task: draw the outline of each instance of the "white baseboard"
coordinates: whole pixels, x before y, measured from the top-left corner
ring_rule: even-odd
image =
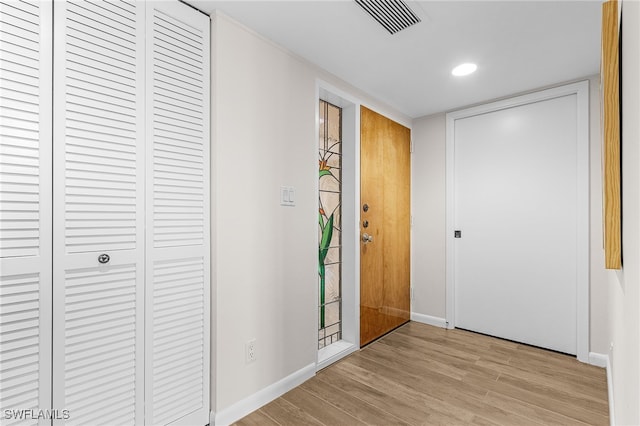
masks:
[[[410,318],[413,322],[414,321],[434,326],[442,328],[447,328],[447,322],[445,318],[436,317],[412,312]]]
[[[616,425],[615,420],[613,390],[613,385],[612,380],[613,374],[609,355],[591,352],[589,354],[589,364],[606,369],[607,383],[608,397],[609,409],[610,425],[612,426]]]
[[[593,365],[598,367],[605,368],[607,367],[608,359],[608,355],[603,354],[599,353],[591,352],[589,354],[589,361],[588,359],[589,364]]]
[[[234,404],[229,407],[215,413],[215,420],[210,424],[217,426],[227,426],[242,418],[270,402],[314,376],[316,371],[316,363],[312,363],[293,373],[277,382],[270,385]]]
[[[607,385],[608,393],[609,410],[610,424],[612,426],[616,426],[615,415],[615,411],[613,381],[613,374],[611,362],[610,357],[606,356]]]

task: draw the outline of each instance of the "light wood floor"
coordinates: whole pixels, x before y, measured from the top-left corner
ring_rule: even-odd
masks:
[[[447,330],[411,322],[361,350],[319,372],[315,377],[237,422],[237,426],[264,425],[466,425],[527,425],[531,424],[580,425],[609,425],[606,379],[605,370],[578,362],[573,357],[461,330]]]

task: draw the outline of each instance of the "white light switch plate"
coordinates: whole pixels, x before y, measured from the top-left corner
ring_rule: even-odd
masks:
[[[295,187],[287,186],[280,186],[280,206],[295,206]]]

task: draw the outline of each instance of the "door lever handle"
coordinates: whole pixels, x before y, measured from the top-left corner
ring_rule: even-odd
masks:
[[[362,238],[362,242],[365,243],[369,243],[373,241],[373,236],[366,233],[363,233]]]

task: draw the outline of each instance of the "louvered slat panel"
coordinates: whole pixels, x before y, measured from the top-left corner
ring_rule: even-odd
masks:
[[[51,375],[51,229],[50,225],[51,205],[51,47],[46,41],[51,39],[51,5],[34,1],[0,1],[0,411],[3,425],[22,424],[38,424],[38,420],[29,418],[17,419],[13,416],[7,416],[6,411],[50,409]]]
[[[136,190],[137,173],[137,132],[136,109],[137,96],[136,79],[136,29],[134,15],[125,17],[109,3],[70,2],[67,7],[66,71],[67,105],[66,119],[67,137],[65,145],[67,178],[66,183],[66,252],[71,253],[104,250],[124,250],[136,248],[136,230],[135,226],[138,194]],[[76,232],[85,222],[103,223],[91,232]],[[115,191],[93,189],[111,181],[120,183],[121,187]],[[85,107],[85,99],[93,99],[98,102]],[[110,223],[111,214],[117,214],[118,220]],[[91,38],[85,38],[84,34],[91,34]]]
[[[154,135],[173,134],[171,143],[160,143],[153,151],[154,185],[154,247],[171,247],[203,244],[204,197],[202,193],[184,193],[179,187],[196,185],[198,189],[204,187],[204,166],[202,157],[204,138],[203,98],[206,94],[203,85],[203,33],[192,28],[185,28],[184,24],[158,10],[154,12],[153,31],[154,43],[153,56],[154,78]],[[183,102],[175,102],[173,98],[163,94],[163,89],[170,91],[178,90],[189,104],[187,108]],[[191,224],[181,224],[173,222],[176,212],[183,218],[192,220]],[[197,151],[195,155],[189,156],[182,155],[182,146]],[[176,192],[182,194],[179,200],[169,194]]]
[[[0,376],[2,409],[27,409],[38,409],[39,403],[39,302],[40,278],[38,274],[27,274],[14,276],[0,276],[0,337]]]
[[[0,7],[0,91],[0,258],[38,256],[40,245],[39,233],[40,223],[40,122],[40,100],[38,96],[40,89],[40,56],[39,47],[40,35],[38,9],[26,4],[14,2],[1,2]]]
[[[109,419],[109,412],[117,401],[126,396],[131,404],[135,403],[136,351],[136,265],[123,265],[106,271],[96,268],[68,271],[65,277],[65,406],[73,415],[72,422],[79,424],[90,424],[98,413],[104,415],[103,419]],[[125,422],[133,424],[136,420],[132,410]],[[99,313],[95,308],[101,308],[103,313]]]
[[[146,339],[150,363],[147,367],[146,394],[147,419],[154,424],[206,424],[209,420],[209,368],[209,212],[209,22],[207,18],[181,4],[155,4],[147,6],[147,69],[153,73],[147,84],[148,132],[151,142],[147,149],[147,215],[148,231],[147,287]]]
[[[195,409],[200,408],[203,397],[202,383],[204,368],[203,348],[204,340],[204,267],[203,260],[195,258],[155,262],[153,274],[153,320],[154,324],[153,335],[153,394],[152,399],[154,416],[153,424],[165,424]],[[180,358],[173,358],[169,364],[163,362],[163,358],[179,351]],[[183,312],[180,317],[172,316],[177,311]],[[167,318],[172,322],[166,323]]]

